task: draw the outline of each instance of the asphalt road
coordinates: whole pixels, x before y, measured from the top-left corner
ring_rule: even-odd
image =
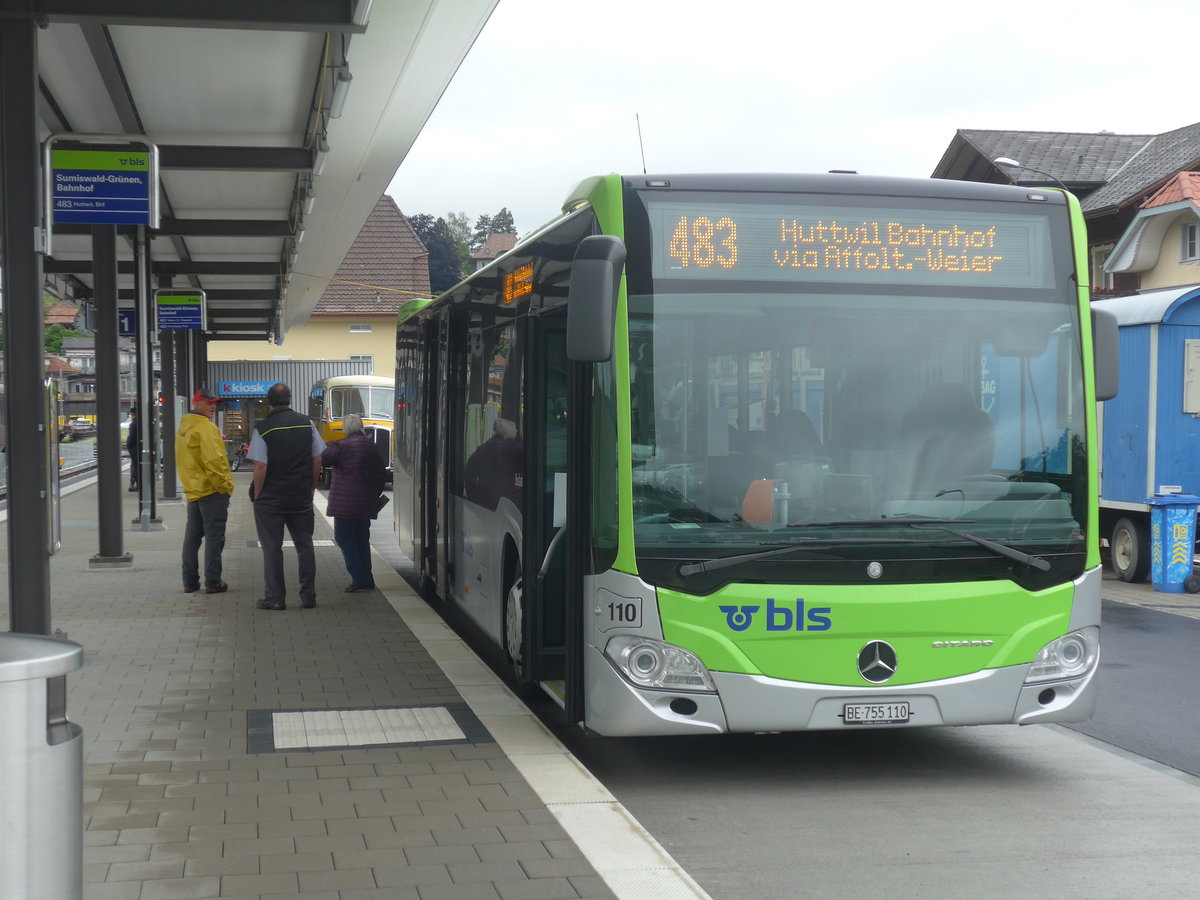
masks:
[[[1069,897],[1186,896],[1196,872],[1180,872],[1148,849],[1135,850],[1128,835],[1169,827],[1194,832],[1194,819],[1176,820],[1176,810],[1200,803],[1200,784],[1175,782],[1169,770],[1138,762],[1138,756],[1193,775],[1200,774],[1200,620],[1105,601],[1099,710],[1093,720],[1073,730],[1099,740],[1072,739],[1064,728],[1014,726],[627,740],[586,737],[574,729],[555,728],[555,733],[715,900],[842,896],[870,891],[875,880],[889,896],[952,897],[1007,897],[1025,893],[1034,878],[1041,894]],[[1084,837],[1067,823],[1111,821]],[[1163,794],[1156,805],[1146,804],[1149,782]],[[977,876],[981,880],[968,889],[963,880]]]
[[[1069,727],[1120,748],[1200,777],[1200,620],[1147,608],[1104,601],[1101,662],[1098,684],[1100,692],[1096,713],[1090,721]]]

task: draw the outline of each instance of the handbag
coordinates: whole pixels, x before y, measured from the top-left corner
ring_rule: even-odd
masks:
[[[390,500],[389,496],[387,494],[381,493],[379,497],[376,499],[375,504],[374,515],[376,515],[383,510]]]

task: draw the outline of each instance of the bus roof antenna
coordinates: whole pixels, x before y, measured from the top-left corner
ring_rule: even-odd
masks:
[[[640,126],[640,114],[635,113],[635,119],[637,123],[638,138],[639,142],[639,147],[643,164],[643,175],[647,174],[642,134]]]

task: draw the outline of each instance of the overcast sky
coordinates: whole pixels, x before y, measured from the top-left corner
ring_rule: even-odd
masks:
[[[790,0],[501,0],[388,189],[405,214],[465,212],[471,221],[508,206],[522,235],[554,217],[571,187],[590,174],[642,172],[638,119],[649,172],[764,171],[815,172],[847,168],[867,174],[928,177],[958,128],[1159,134],[1200,120],[1195,57],[1186,39],[1198,19],[1194,0],[1059,0],[1014,4],[933,0],[836,2],[817,6]]]

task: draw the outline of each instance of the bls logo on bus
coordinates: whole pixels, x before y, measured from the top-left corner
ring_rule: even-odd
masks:
[[[805,602],[801,597],[795,600],[794,609],[785,603],[777,605],[774,597],[766,600],[765,627],[768,632],[797,631],[825,631],[831,629],[830,607],[813,607],[806,610]],[[735,606],[719,606],[720,611],[726,615],[729,628],[735,632],[743,632],[749,629],[762,607],[755,605]]]

